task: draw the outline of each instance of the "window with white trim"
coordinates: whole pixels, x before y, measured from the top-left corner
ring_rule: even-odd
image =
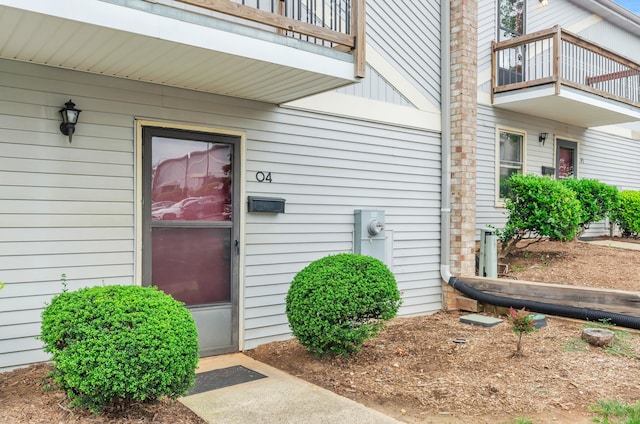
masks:
[[[526,133],[524,132],[498,128],[497,131],[498,135],[497,140],[497,176],[496,180],[497,184],[496,193],[497,202],[501,204],[508,193],[508,186],[507,181],[509,177],[515,174],[524,174],[524,157]]]

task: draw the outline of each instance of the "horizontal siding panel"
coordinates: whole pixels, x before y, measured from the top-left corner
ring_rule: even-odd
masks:
[[[49,174],[39,174],[24,172],[10,172],[0,171],[0,180],[5,185],[48,187],[64,187],[102,189],[109,189],[130,190],[133,185],[133,177],[111,177],[91,176],[85,175],[81,176],[75,175]]]
[[[277,305],[261,306],[251,308],[246,310],[245,315],[245,319],[250,319],[270,316],[277,315],[283,315],[285,312],[285,307],[282,303],[281,305]]]
[[[56,215],[61,214],[74,215],[79,214],[94,215],[107,213],[117,215],[122,215],[126,214],[132,216],[134,207],[130,202],[104,202],[96,201],[92,202],[82,201],[51,201],[29,200],[14,200],[3,205],[2,210],[2,214],[29,214],[35,212],[39,214],[51,214]]]
[[[421,305],[401,306],[399,310],[398,317],[408,317],[426,315],[435,312],[440,309],[441,299],[429,299],[433,302]]]
[[[14,157],[2,157],[2,152],[0,152],[0,169],[6,171],[50,174],[53,173],[63,173],[69,175],[87,175],[117,177],[124,175],[133,175],[133,167],[130,165],[110,164],[62,161],[57,161],[38,159],[29,159]]]
[[[17,352],[40,349],[44,346],[43,342],[38,340],[34,337],[25,337],[23,338],[19,338],[3,340],[0,340],[0,352]]]
[[[284,305],[285,295],[281,294],[276,295],[272,294],[272,295],[253,298],[254,297],[247,297],[245,300],[245,308],[268,306],[277,305]]]
[[[429,280],[412,279],[406,282],[401,281],[397,281],[399,290],[402,292],[407,291],[412,291],[418,289],[424,289],[429,294],[441,294],[441,284],[437,281]]]
[[[119,190],[103,189],[99,190],[88,188],[39,187],[29,186],[0,186],[0,199],[25,200],[47,200],[70,201],[85,201],[90,202],[92,201],[133,202],[133,190],[129,189],[125,190]]]
[[[334,253],[336,248],[340,249],[340,247],[335,244],[329,244],[322,249],[317,248],[306,252],[289,253],[285,255],[275,253],[271,255],[248,255],[245,264],[248,266],[275,265],[281,263],[287,263],[291,261],[295,261],[301,263],[309,263],[319,256],[326,256]],[[352,243],[344,244],[342,251],[350,251],[352,248]]]
[[[271,327],[284,325],[288,326],[288,322],[286,316],[282,314],[267,316],[263,316],[253,319],[249,318],[245,319],[245,325],[247,329],[254,330],[258,328]]]
[[[102,240],[80,241],[65,241],[45,242],[41,241],[21,242],[14,242],[10,243],[4,242],[0,242],[0,256],[27,256],[36,255],[82,253],[130,252],[133,252],[133,240]]]
[[[299,270],[295,272],[283,273],[278,274],[274,273],[261,275],[257,275],[245,278],[245,295],[250,295],[252,288],[258,288],[264,286],[274,286],[282,284],[287,285],[291,282]]]
[[[46,276],[48,280],[33,282],[21,282],[13,277],[17,275],[16,271],[2,272],[7,282],[3,290],[3,297],[9,298],[17,298],[31,296],[49,296],[61,293],[64,289],[61,280],[61,276],[63,273],[67,275],[67,291],[73,291],[87,287],[91,287],[97,285],[129,285],[133,284],[133,279],[132,274],[105,278],[104,275],[117,274],[117,270],[124,267],[112,266],[99,266],[97,271],[91,272],[94,267],[84,268],[79,267],[69,269],[56,273],[55,270],[46,271]],[[77,277],[81,279],[73,279]]]
[[[0,257],[0,269],[5,270],[23,269],[32,268],[48,268],[56,266],[60,267],[83,266],[96,265],[108,263],[109,264],[126,264],[132,262],[132,252],[114,252],[110,253],[88,253],[36,255],[26,256],[6,256]]]
[[[41,308],[37,309],[23,310],[19,311],[3,312],[5,311],[0,312],[0,322],[6,325],[21,324],[32,323],[36,323],[40,321],[40,316],[44,308],[44,304]],[[0,353],[2,353],[1,349]]]
[[[41,215],[31,214],[13,215],[0,213],[0,228],[9,227],[23,227],[25,228],[36,227],[122,227],[133,226],[133,219],[131,215],[66,215],[62,214],[56,215]]]
[[[0,372],[10,371],[12,369],[19,367],[23,367],[33,363],[49,361],[51,357],[49,354],[45,353],[40,349],[35,350],[23,351],[2,354],[2,360],[0,368]]]
[[[414,307],[424,308],[424,305],[433,304],[441,301],[441,294],[436,294],[432,295],[419,295],[415,296],[405,295],[403,298],[403,303],[400,308],[399,315],[401,316],[409,312],[404,310],[406,309],[410,310]]]
[[[268,242],[262,243],[257,243],[253,240],[246,240],[246,251],[247,255],[279,254],[288,253],[300,252],[300,246],[296,245],[294,241],[286,241],[279,239],[273,243],[269,244]],[[325,248],[327,244],[334,243],[353,243],[353,237],[347,233],[331,233],[322,238],[323,234],[314,234],[313,238],[306,237],[297,243],[306,242],[304,247],[305,251],[312,251],[317,248],[321,250]]]
[[[273,338],[275,340],[280,340],[284,338],[291,338],[291,331],[287,323],[274,326],[267,327],[249,328],[245,329],[244,336],[245,334],[245,340],[249,340],[249,346],[251,340],[255,340],[259,343],[265,343],[269,338]]]
[[[0,297],[0,311],[7,312],[42,308],[46,306],[48,302],[50,302],[53,296],[51,295],[45,295],[43,296],[27,296],[16,298],[12,298]],[[7,337],[5,333],[2,333],[3,337]]]
[[[123,164],[131,164],[133,157],[133,144],[130,138],[126,140],[116,140],[107,137],[103,138],[93,137],[88,139],[76,137],[73,142],[73,151],[60,143],[69,140],[59,132],[59,121],[52,121],[52,130],[58,129],[58,132],[34,132],[28,128],[21,130],[0,127],[3,135],[3,143],[7,147],[1,156],[8,157],[27,157],[37,159],[43,159],[59,157],[64,153],[64,160],[75,162],[82,162],[89,154],[93,154],[92,163]],[[96,158],[96,154],[104,158],[104,162]],[[22,152],[30,152],[21,156]],[[79,134],[74,133],[74,137]]]
[[[58,228],[39,227],[35,228],[2,228],[0,231],[0,239],[4,242],[21,242],[25,240],[35,242],[43,242],[82,241],[111,240],[129,240],[132,244],[133,240],[133,227],[113,227],[91,228]]]
[[[27,336],[31,337],[35,337],[39,335],[41,329],[41,325],[38,321],[37,323],[20,324],[8,325],[0,326],[0,332],[3,336],[3,338],[10,339]]]
[[[260,329],[263,331],[257,332],[253,332],[250,334],[256,338],[249,339],[246,332],[244,337],[245,341],[243,349],[246,350],[252,349],[262,344],[267,343],[279,341],[283,341],[291,339],[292,335],[290,331],[273,335],[268,332],[268,329]],[[256,334],[261,335],[263,337],[256,337]]]
[[[38,268],[16,269],[8,271],[2,271],[4,281],[11,283],[19,283],[46,282],[65,274],[69,276],[86,279],[84,281],[95,280],[91,285],[97,284],[104,279],[115,278],[122,279],[120,284],[131,284],[133,276],[133,263],[125,264],[96,264],[89,266],[75,266],[44,268]],[[3,293],[3,296],[9,294]],[[5,286],[4,292],[7,288]]]

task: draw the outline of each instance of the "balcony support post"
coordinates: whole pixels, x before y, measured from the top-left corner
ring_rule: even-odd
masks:
[[[554,54],[553,59],[553,75],[555,78],[555,94],[559,95],[561,91],[561,86],[563,75],[561,75],[562,65],[562,31],[560,26],[556,25],[553,29],[554,29],[553,43]]]
[[[354,37],[354,45],[353,49],[355,78],[364,78],[366,72],[365,68],[366,62],[365,52],[366,46],[365,32],[366,34],[365,21],[365,0],[353,0],[352,4],[351,23],[351,32]]]

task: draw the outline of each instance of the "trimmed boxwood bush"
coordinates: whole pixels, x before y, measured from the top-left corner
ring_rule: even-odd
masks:
[[[567,241],[575,238],[578,231],[582,212],[580,203],[577,199],[575,193],[560,181],[541,176],[515,174],[510,179],[510,186],[509,197],[504,201],[509,214],[504,230],[498,231],[498,236],[502,243],[504,256],[508,254],[515,246],[517,242],[525,237],[539,238],[546,237],[555,241]]]
[[[68,394],[72,406],[86,408],[97,413],[114,401],[154,401],[163,396],[174,398],[185,394],[194,383],[199,354],[196,326],[190,313],[182,304],[163,292],[151,287],[125,286],[106,286],[87,288],[72,292],[65,292],[53,298],[42,314],[42,325],[41,338],[45,345],[44,350],[52,354],[54,365],[52,376],[54,382]]]
[[[612,214],[612,218],[620,227],[623,237],[628,237],[637,238],[640,233],[640,191],[625,190],[620,193],[620,202],[618,206]]]
[[[590,224],[605,219],[617,206],[619,202],[619,192],[617,188],[606,184],[594,179],[586,179],[568,178],[560,181],[574,192],[581,205],[580,222],[580,235],[589,228]]]
[[[346,355],[359,351],[365,340],[376,336],[386,320],[393,318],[396,314],[400,304],[400,296],[394,276],[382,262],[374,258],[355,254],[344,253],[322,258],[313,262],[298,273],[293,280],[286,298],[286,312],[293,335],[310,351],[317,355],[336,354]]]

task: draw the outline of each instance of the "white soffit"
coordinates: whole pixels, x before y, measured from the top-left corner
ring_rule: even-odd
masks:
[[[587,128],[631,122],[640,120],[640,109],[623,103],[614,101],[595,95],[566,87],[562,87],[560,94],[555,96],[555,89],[551,86],[501,93],[494,96],[494,106],[521,113]]]
[[[278,37],[281,43],[253,36],[258,29],[246,35],[191,23],[109,3],[93,0],[0,0],[0,57],[82,71],[279,104],[346,85],[355,81],[352,55],[331,51],[324,55],[311,50],[291,47],[302,41]]]

